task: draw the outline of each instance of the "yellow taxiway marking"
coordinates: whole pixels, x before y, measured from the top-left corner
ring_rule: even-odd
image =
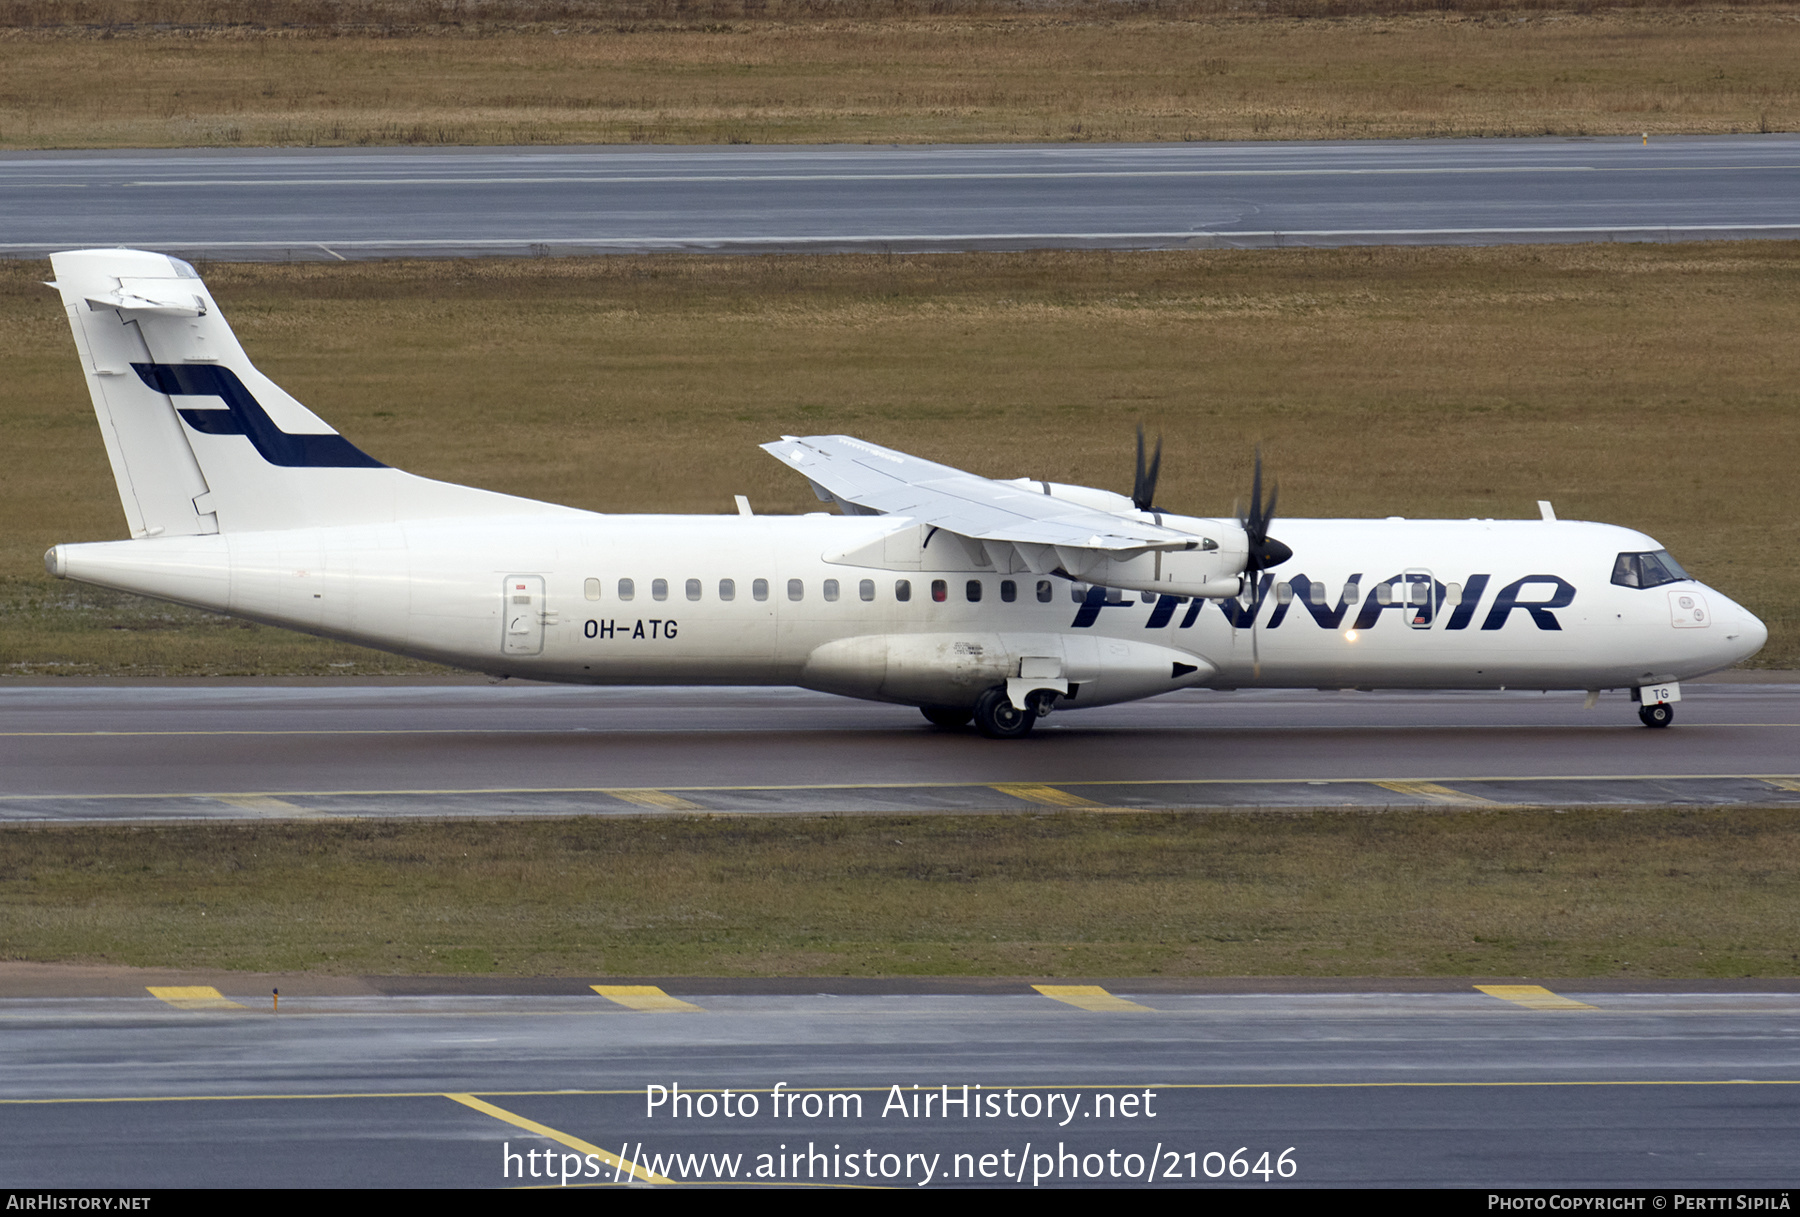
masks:
[[[615,789],[603,789],[601,792],[626,802],[641,806],[665,810],[707,810],[700,805],[665,791],[656,789]]]
[[[245,810],[305,818],[318,817],[321,813],[296,805],[281,798],[265,795],[216,795],[217,801]]]
[[[1485,994],[1535,1010],[1595,1010],[1595,1006],[1558,995],[1541,986],[1533,985],[1476,985],[1477,989]]]
[[[146,989],[151,995],[176,1008],[187,1010],[243,1009],[242,1004],[226,998],[213,986],[150,986]]]
[[[1112,995],[1101,986],[1089,985],[1040,985],[1033,985],[1033,989],[1046,996],[1084,1010],[1099,1012],[1151,1012],[1152,1008]]]
[[[1004,784],[993,784],[991,788],[999,792],[1025,801],[1047,806],[1067,808],[1097,808],[1104,805],[1050,785],[1030,783],[1008,783]]]
[[[586,1155],[592,1155],[608,1165],[646,1183],[657,1184],[673,1184],[672,1180],[651,1173],[636,1163],[630,1163],[613,1153],[573,1136],[506,1110],[468,1093],[446,1093],[445,1097],[497,1119],[554,1141]]]
[[[651,1012],[704,1012],[701,1007],[671,996],[657,986],[622,986],[592,985],[592,989],[601,996],[633,1010]]]
[[[1800,779],[1788,778],[1767,778],[1762,779],[1775,788],[1790,791],[1800,791]]]
[[[1412,795],[1428,799],[1436,803],[1474,805],[1491,804],[1495,801],[1480,796],[1466,793],[1434,782],[1421,780],[1390,780],[1373,782],[1376,786],[1398,793]]]
[[[914,782],[883,782],[674,787],[652,790],[582,787],[508,787],[333,789],[275,792],[225,792],[211,791],[0,794],[0,803],[30,802],[276,798],[388,796],[561,795],[606,794],[635,802],[631,794],[676,799],[675,791],[698,793],[926,790],[997,788],[983,783],[918,781]],[[1392,789],[1394,785],[1436,784],[1449,781],[1518,784],[1542,781],[1573,782],[1717,781],[1750,780],[1767,782],[1789,790],[1783,783],[1800,784],[1800,775],[1725,773],[1642,773],[1636,774],[1512,775],[1455,775],[1436,778],[1372,779],[1366,777],[1321,779],[1307,778],[1119,779],[1104,781],[1059,781],[1052,784],[1019,784],[1034,788],[1167,786],[1200,788],[1257,785],[1266,786],[1330,786],[1374,784]],[[1452,791],[1458,798],[1494,803],[1478,796]],[[679,810],[710,810],[684,801]],[[639,804],[664,808],[667,804],[656,802]]]

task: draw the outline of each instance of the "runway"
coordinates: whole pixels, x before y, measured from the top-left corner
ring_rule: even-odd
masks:
[[[1192,691],[1113,708],[1052,714],[1023,742],[931,729],[914,710],[783,689],[597,689],[535,685],[37,685],[0,688],[0,821],[45,821],[686,813],[904,813],[1232,807],[1523,806],[1800,804],[1800,684],[1688,683],[1673,728],[1646,730],[1622,693],[1584,710],[1580,693]]]
[[[13,1187],[562,1186],[676,1186],[684,1183],[907,1187],[1166,1187],[1775,1188],[1789,1185],[1800,1111],[1800,983],[1784,981],[1310,980],[247,976],[0,963],[0,1173]],[[529,685],[224,684],[0,687],[0,815],[13,822],[270,817],[1055,810],[1059,808],[1371,806],[1800,801],[1800,683],[1688,683],[1674,728],[1645,730],[1621,697],[1584,711],[1580,695],[1207,691],[1047,719],[1039,736],[1008,743],[930,729],[913,711],[788,690],[571,688]],[[713,1103],[680,1118],[648,1105],[653,1086]],[[724,1090],[757,1111],[723,1116]]]
[[[1789,1186],[1800,1113],[1794,985],[1503,986],[1346,984],[1342,991],[1122,982],[1072,991],[1022,982],[785,986],[696,981],[599,994],[580,981],[540,982],[528,993],[283,993],[279,1006],[253,977],[212,997],[150,996],[0,998],[0,1172],[12,1187],[336,1186],[479,1187],[573,1185],[782,1182],[814,1186],[1328,1186],[1758,1188]]]
[[[39,257],[58,249],[120,244],[225,260],[615,253],[674,250],[748,253],[1066,248],[1142,249],[1751,238],[1800,236],[1800,136],[1629,138],[1147,145],[670,147],[220,150],[12,153],[0,157],[0,255]]]

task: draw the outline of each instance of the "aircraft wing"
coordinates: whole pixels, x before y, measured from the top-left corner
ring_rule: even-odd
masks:
[[[1111,553],[1194,549],[1198,542],[1189,534],[982,477],[850,437],[840,436],[785,437],[762,448],[809,479],[821,499],[835,502],[854,514],[899,514],[979,542],[1101,551]]]

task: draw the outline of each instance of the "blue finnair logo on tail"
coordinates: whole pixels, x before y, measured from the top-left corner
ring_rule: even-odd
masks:
[[[197,432],[218,435],[244,435],[268,464],[285,467],[386,467],[337,434],[290,434],[279,428],[232,370],[214,365],[135,363],[131,365],[147,387],[170,396],[216,397],[224,402],[226,409],[176,407],[181,418]]]

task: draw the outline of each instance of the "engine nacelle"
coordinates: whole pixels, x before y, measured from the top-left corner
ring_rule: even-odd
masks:
[[[1151,517],[1143,513],[1139,518],[1154,519],[1164,527],[1194,535],[1193,548],[1177,550],[1144,550],[1110,554],[1100,550],[1057,548],[1067,574],[1084,582],[1127,590],[1195,598],[1224,599],[1239,595],[1248,552],[1248,541],[1243,527],[1235,521],[1169,516]]]

